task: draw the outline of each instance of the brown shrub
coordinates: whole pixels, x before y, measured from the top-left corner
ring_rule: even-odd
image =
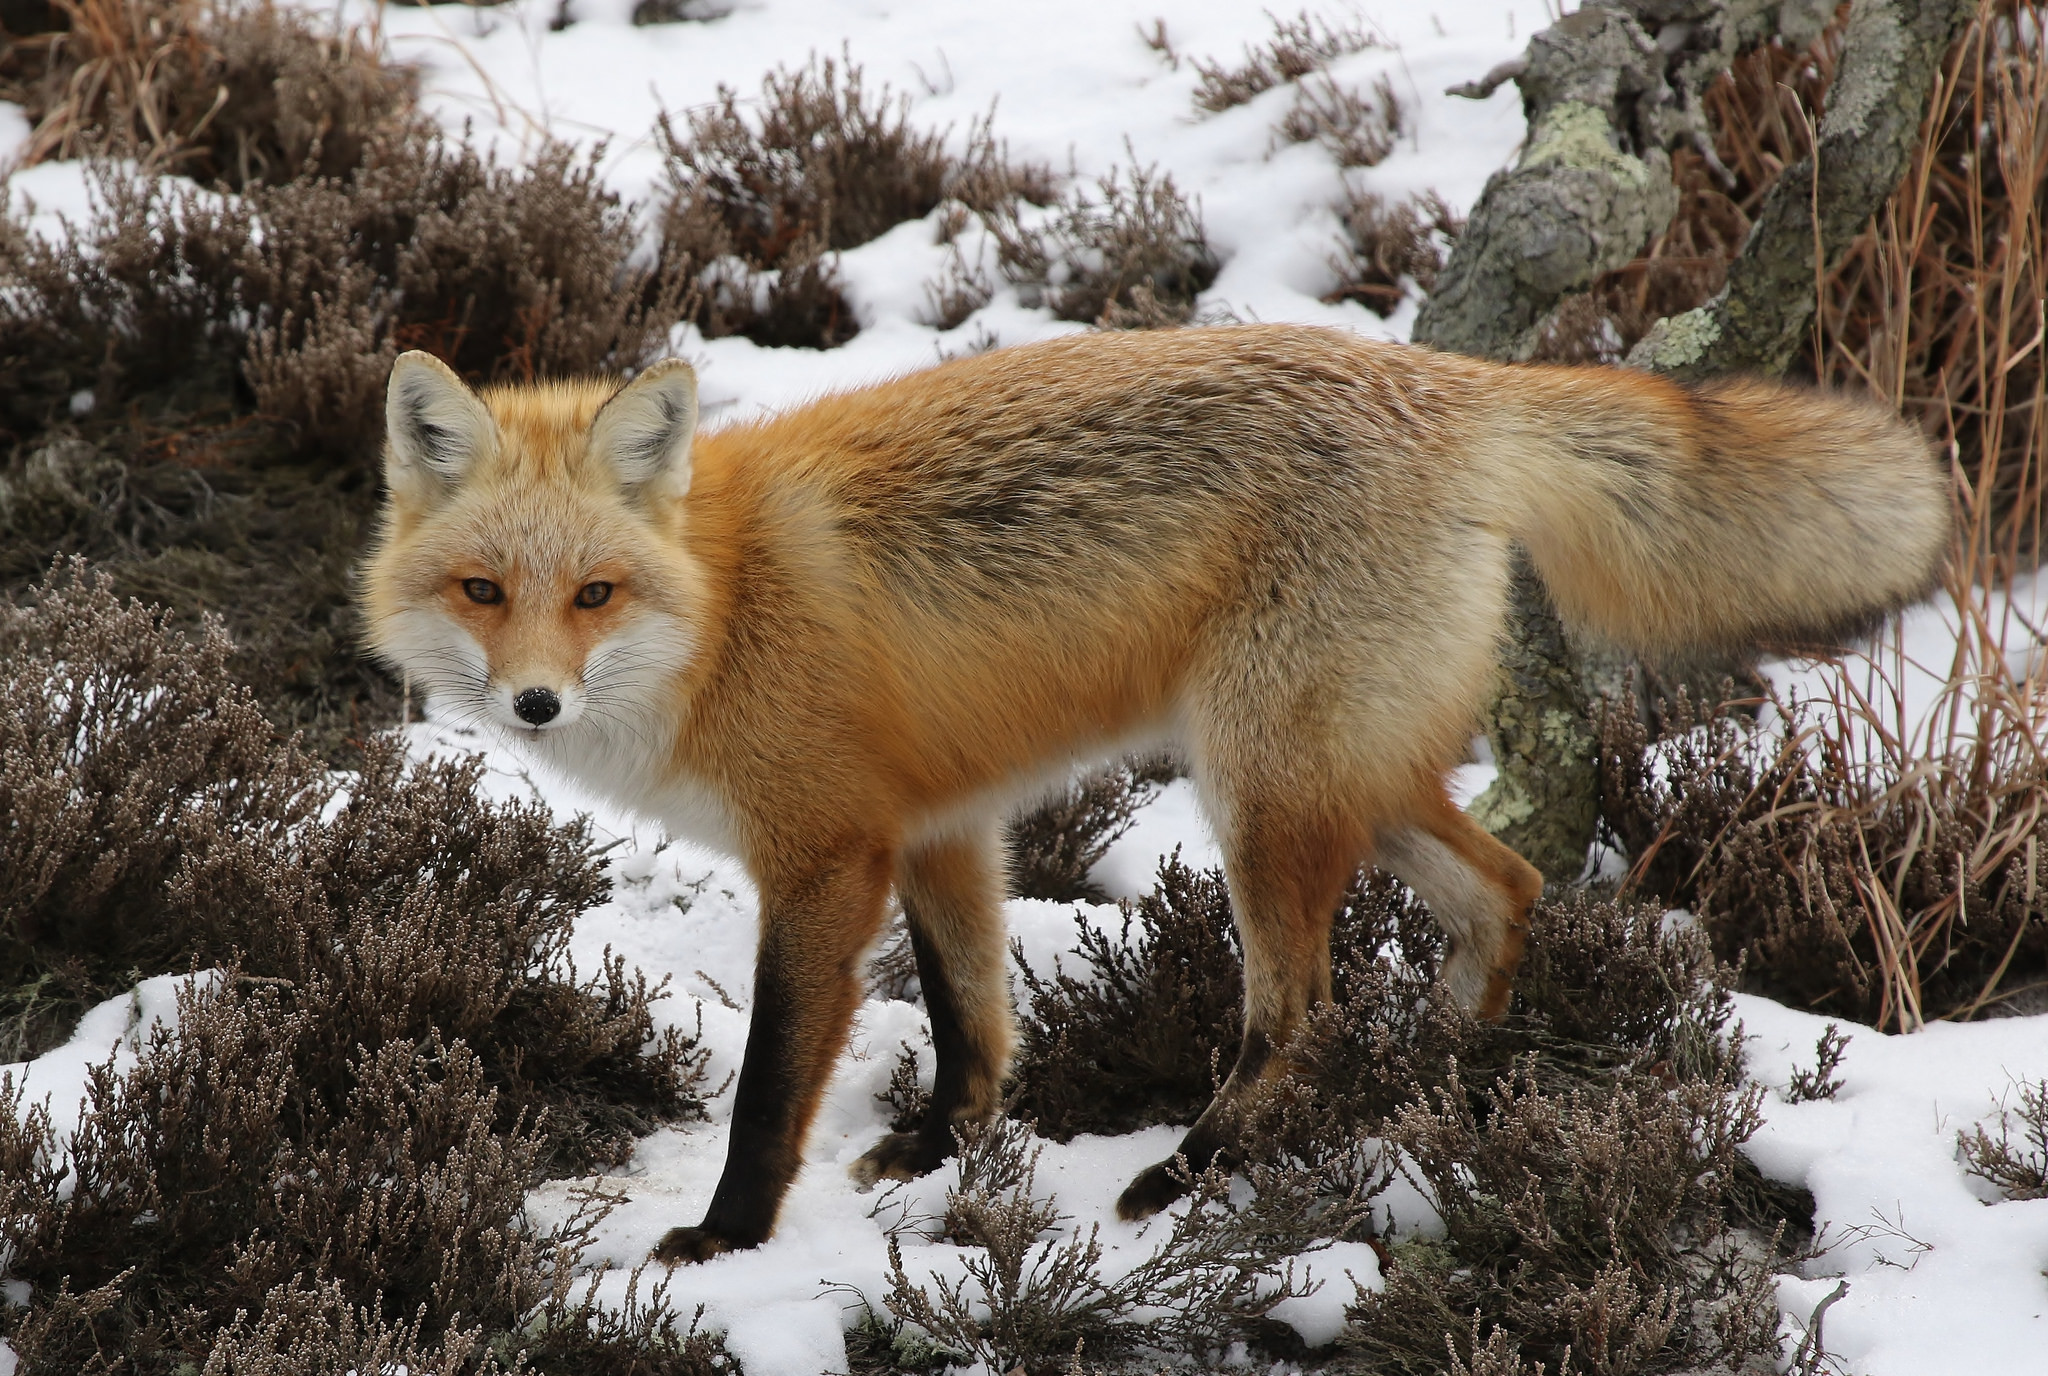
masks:
[[[381,64],[374,38],[359,29],[335,31],[271,0],[53,0],[51,29],[0,48],[0,97],[20,103],[35,129],[21,154],[24,164],[85,156],[132,158],[148,173],[176,172],[206,184],[241,189],[259,182],[284,182],[306,174],[343,178],[359,166],[370,143],[403,128],[412,118],[412,74]]]
[[[1981,1125],[1958,1136],[1958,1150],[1968,1171],[1991,1183],[2010,1200],[2048,1199],[2048,1081],[2018,1082],[2019,1101],[2016,1111],[2001,1105],[1998,1132],[1995,1140]],[[2016,1147],[2012,1138],[2016,1118],[2021,1140]]]
[[[1196,873],[1176,858],[1163,862],[1155,891],[1127,909],[1121,934],[1107,937],[1076,917],[1076,940],[1083,967],[1043,973],[1022,967],[1029,997],[1013,1070],[1017,1083],[1014,1112],[1033,1120],[1043,1134],[1061,1142],[1083,1132],[1115,1134],[1156,1122],[1191,1122],[1207,1103],[1234,1053],[1242,991],[1241,968],[1226,886],[1217,872]]]
[[[1888,704],[1852,698],[1785,708],[1789,722],[1775,737],[1738,718],[1704,718],[1682,702],[1673,716],[1674,735],[1656,745],[1630,712],[1606,711],[1600,721],[1604,817],[1634,859],[1630,883],[1668,902],[1692,907],[1725,960],[1743,959],[1752,984],[1788,1002],[1902,1031],[1939,1016],[1973,1016],[2036,980],[2048,961],[2048,930],[2035,901],[2044,849],[2039,727],[2014,685],[1968,675],[1949,685],[1949,694],[1973,694],[1979,703],[1951,734],[1946,707],[1936,706],[1927,738],[1903,741],[1893,734]]]
[[[617,1160],[656,1121],[695,1113],[703,1058],[689,1038],[654,1035],[649,1004],[662,995],[614,959],[585,978],[567,955],[570,924],[608,892],[582,830],[554,828],[540,806],[490,805],[477,796],[478,765],[405,766],[396,742],[371,741],[359,772],[342,785],[292,742],[281,743],[225,668],[226,644],[216,628],[196,645],[76,566],[44,586],[33,608],[8,608],[0,622],[8,695],[0,714],[0,798],[17,821],[0,849],[0,987],[9,999],[15,1054],[38,1051],[63,1034],[70,1013],[147,975],[232,960],[249,977],[283,982],[341,1048],[460,1037],[477,1057],[507,1120],[546,1121],[544,1164],[561,1169]]]
[[[1511,1011],[1500,1025],[1478,1025],[1456,1010],[1438,979],[1444,938],[1415,897],[1386,876],[1364,875],[1334,922],[1334,995],[1288,1052],[1295,1072],[1246,1112],[1244,1164],[1254,1188],[1304,1194],[1326,1208],[1314,1235],[1371,1239],[1384,1249],[1385,1292],[1361,1297],[1342,1342],[1344,1370],[1441,1372],[1448,1353],[1472,1370],[1559,1370],[1567,1344],[1577,1371],[1661,1372],[1776,1355],[1776,1312],[1769,1281],[1786,1233],[1810,1231],[1811,1198],[1765,1184],[1736,1149],[1756,1127],[1756,1089],[1744,1085],[1729,1034],[1729,976],[1696,930],[1664,931],[1660,909],[1581,896],[1540,905]],[[1186,1122],[1202,1107],[1237,1036],[1240,996],[1227,900],[1220,879],[1168,865],[1121,946],[1080,932],[1085,970],[1025,976],[1030,989],[1012,1106],[1050,1136],[1123,1131],[1146,1121]],[[1442,1241],[1375,1232],[1361,1206],[1384,1189],[1399,1163],[1440,1208],[1450,1232]],[[1286,1356],[1269,1331],[1249,1339]],[[1059,1273],[1086,1273],[1084,1251]],[[1408,1154],[1398,1162],[1378,1145],[1385,1139]]]
[[[997,238],[999,263],[1006,278],[1018,286],[1024,305],[1047,305],[1056,317],[1116,329],[1173,327],[1192,320],[1196,297],[1213,282],[1221,266],[1205,239],[1199,215],[1178,192],[1170,175],[1131,167],[1113,172],[1097,182],[1098,201],[1083,191],[1073,193],[1047,227],[1026,227],[1011,204],[984,217]]]
[[[33,1287],[27,1304],[0,1313],[0,1329],[28,1372],[307,1371],[369,1356],[451,1374],[519,1369],[522,1354],[539,1370],[562,1369],[549,1355],[617,1362],[689,1354],[665,1370],[719,1370],[716,1343],[678,1328],[660,1295],[619,1317],[594,1314],[590,1294],[573,1295],[575,1268],[612,1199],[593,1195],[564,1226],[539,1234],[524,1222],[524,1195],[540,1176],[546,1133],[524,1118],[498,1130],[504,1112],[476,1054],[457,1039],[353,1044],[321,1024],[340,999],[232,969],[180,991],[178,1029],[154,1026],[131,1072],[94,1067],[78,1132],[61,1142],[0,1078],[0,1159],[29,1171],[9,1174],[0,1226],[0,1274]]]
[[[33,608],[0,604],[0,814],[10,819],[0,836],[0,973],[1,1059],[18,1061],[61,1039],[77,1011],[133,983],[133,971],[179,969],[190,949],[189,935],[163,917],[164,889],[185,866],[218,848],[288,831],[314,814],[331,789],[317,761],[276,738],[250,694],[227,675],[228,642],[216,623],[193,643],[165,626],[162,611],[120,602],[76,564],[46,581]]]
[[[664,256],[702,284],[696,319],[708,337],[739,334],[769,346],[834,347],[856,334],[859,323],[840,295],[829,253],[864,244],[901,222],[923,218],[947,199],[988,210],[1022,195],[1046,197],[1049,174],[1038,168],[1011,168],[984,124],[970,130],[967,153],[960,158],[946,151],[944,131],[916,131],[907,120],[907,99],[895,99],[886,87],[870,96],[858,65],[825,58],[799,70],[768,74],[756,117],[743,113],[738,92],[722,86],[716,106],[689,114],[686,137],[664,118],[659,131],[671,188],[664,230]]]
[[[1201,79],[1193,99],[1198,109],[1213,114],[1244,104],[1263,92],[1321,71],[1337,58],[1378,46],[1378,41],[1356,26],[1338,26],[1304,11],[1292,20],[1271,16],[1275,33],[1264,45],[1246,48],[1243,62],[1235,66],[1195,59],[1194,66]]]
[[[1127,832],[1137,811],[1155,799],[1162,787],[1180,774],[1176,763],[1164,757],[1135,758],[1077,781],[1038,806],[1011,819],[1006,830],[1007,869],[1011,896],[1065,902],[1107,902],[1107,895],[1089,876],[1114,842]]]
[[[551,1235],[524,1227],[524,1194],[541,1176],[615,1163],[657,1123],[700,1115],[704,1057],[692,1037],[654,1033],[650,1004],[663,993],[612,957],[586,977],[567,955],[571,922],[608,892],[583,829],[556,829],[540,806],[490,805],[477,794],[478,765],[406,766],[395,742],[374,741],[345,785],[270,728],[229,674],[218,628],[194,644],[75,565],[42,586],[34,605],[0,612],[0,805],[14,822],[0,846],[0,972],[15,1059],[58,1040],[77,1007],[148,974],[220,965],[181,994],[179,1028],[152,1030],[135,1069],[93,1068],[78,1133],[58,1142],[48,1116],[0,1081],[0,1278],[32,1285],[26,1306],[0,1310],[0,1330],[31,1371],[166,1372],[217,1358],[226,1371],[328,1351],[405,1353],[437,1370],[494,1370],[524,1350],[538,1368],[646,1353],[681,1371],[711,1370],[711,1340],[677,1334],[658,1296],[627,1314],[596,1319],[567,1286],[604,1201]]]
[[[1290,143],[1320,142],[1329,150],[1341,169],[1366,168],[1378,165],[1392,150],[1397,139],[1407,130],[1405,112],[1389,78],[1380,76],[1369,97],[1326,78],[1300,83],[1293,105],[1276,128]]]
[[[1346,234],[1339,255],[1332,261],[1338,275],[1337,287],[1323,299],[1330,301],[1355,300],[1385,319],[1414,292],[1429,293],[1446,260],[1449,246],[1462,231],[1462,223],[1434,192],[1389,206],[1381,196],[1351,185],[1338,211]]]
[[[928,1361],[943,1352],[983,1361],[989,1369],[1048,1375],[1076,1370],[1082,1357],[1116,1359],[1144,1349],[1213,1365],[1233,1342],[1267,1337],[1278,1325],[1265,1320],[1273,1306],[1308,1291],[1293,1271],[1293,1259],[1328,1235],[1336,1214],[1302,1172],[1267,1173],[1248,1203],[1234,1203],[1227,1174],[1213,1171],[1193,1182],[1193,1199],[1152,1254],[1113,1281],[1100,1271],[1102,1251],[1094,1225],[1056,1241],[1044,1236],[1063,1221],[1055,1199],[1038,1194],[1035,1173],[1039,1152],[1027,1125],[1002,1119],[961,1130],[956,1184],[950,1187],[937,1235],[969,1250],[963,1278],[914,1280],[903,1265],[899,1228],[890,1237],[890,1288],[883,1302],[897,1322],[888,1346],[900,1352],[902,1325],[911,1324],[935,1349],[907,1353]]]

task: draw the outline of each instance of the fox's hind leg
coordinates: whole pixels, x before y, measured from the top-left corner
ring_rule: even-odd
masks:
[[[1542,892],[1542,875],[1519,855],[1484,831],[1440,792],[1398,825],[1383,827],[1378,834],[1375,861],[1414,890],[1451,938],[1442,976],[1461,1006],[1479,1017],[1496,1020],[1506,1012],[1513,978],[1522,956],[1532,908]]]
[[[890,1133],[852,1165],[851,1174],[864,1186],[883,1178],[910,1179],[932,1171],[955,1151],[954,1124],[988,1117],[998,1109],[1013,1037],[1011,1009],[1005,974],[1005,937],[1001,913],[997,839],[990,828],[949,836],[906,849],[899,864],[898,891],[905,915],[938,1061],[929,1113],[913,1131]]]
[[[1120,1196],[1116,1209],[1125,1220],[1146,1217],[1184,1193],[1177,1162],[1198,1174],[1234,1142],[1237,1116],[1260,1081],[1279,1069],[1280,1054],[1312,1006],[1329,998],[1331,985],[1329,933],[1345,887],[1368,851],[1371,835],[1362,820],[1330,807],[1302,806],[1282,799],[1312,797],[1321,790],[1283,786],[1261,792],[1259,800],[1240,797],[1229,804],[1224,841],[1227,877],[1244,957],[1246,998],[1240,1051],[1225,1083],[1183,1139],[1174,1160],[1160,1162],[1143,1171]]]

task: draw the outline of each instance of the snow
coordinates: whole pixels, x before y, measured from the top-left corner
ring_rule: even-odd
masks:
[[[1223,267],[1200,309],[1247,319],[1335,324],[1380,337],[1406,337],[1414,306],[1384,322],[1354,304],[1327,305],[1345,175],[1392,199],[1432,189],[1461,211],[1514,152],[1524,129],[1512,86],[1481,102],[1444,97],[1444,87],[1483,75],[1548,21],[1545,0],[1464,0],[1320,7],[1334,21],[1356,20],[1379,44],[1335,62],[1331,75],[1360,88],[1385,75],[1410,113],[1409,131],[1381,166],[1344,175],[1320,146],[1279,144],[1272,129],[1292,97],[1285,87],[1212,117],[1193,109],[1197,59],[1232,63],[1271,32],[1267,13],[1234,0],[1181,0],[1165,23],[1172,59],[1142,40],[1162,11],[1156,0],[1044,0],[1024,6],[964,5],[945,0],[746,0],[712,22],[631,28],[632,0],[569,0],[570,25],[553,30],[558,0],[405,8],[342,0],[337,12],[377,25],[390,53],[418,65],[432,116],[516,162],[549,137],[603,151],[604,176],[622,195],[645,203],[661,186],[654,122],[712,103],[722,83],[751,99],[766,72],[824,56],[861,63],[871,91],[886,83],[910,100],[911,120],[964,146],[971,123],[987,116],[1014,158],[1043,160],[1084,186],[1120,167],[1156,167],[1197,203]],[[1956,1163],[1955,1132],[1993,1119],[2012,1079],[2048,1068],[2048,1017],[1930,1028],[1905,1038],[1854,1028],[1836,1100],[1793,1105],[1771,1094],[1752,1154],[1767,1173],[1811,1188],[1831,1250],[1779,1289],[1790,1335],[1840,1277],[1851,1288],[1827,1316],[1827,1347],[1861,1376],[2048,1372],[2048,1202],[1995,1202]],[[752,1376],[804,1376],[845,1368],[843,1328],[886,1291],[886,1230],[938,1212],[950,1171],[892,1190],[858,1193],[844,1169],[887,1128],[876,1095],[905,1043],[932,1069],[924,1017],[913,1005],[874,998],[861,1010],[774,1239],[761,1249],[674,1271],[669,1295],[683,1314],[700,1304]],[[609,852],[613,897],[579,924],[572,953],[592,969],[608,947],[672,986],[656,1017],[704,1037],[714,1084],[738,1070],[745,1043],[758,902],[743,869],[534,772],[514,753],[431,721],[409,732],[415,755],[485,748],[493,794],[545,797],[564,819],[588,812]],[[840,273],[863,330],[838,351],[781,350],[679,330],[672,346],[699,364],[705,413],[713,425],[926,365],[990,337],[1008,345],[1079,329],[1023,306],[1007,288],[951,333],[926,325],[927,285],[945,273],[950,256],[931,221],[903,225],[841,257]],[[723,1165],[729,1095],[712,1101],[709,1122],[656,1132],[604,1186],[626,1196],[602,1228],[592,1259],[631,1269],[668,1227],[699,1218]],[[1124,1136],[1043,1144],[1037,1179],[1065,1216],[1049,1243],[1098,1227],[1110,1275],[1156,1246],[1171,1222],[1121,1223],[1110,1206],[1125,1180],[1174,1148],[1179,1130],[1160,1126]],[[174,1017],[174,980],[167,977],[93,1010],[68,1045],[10,1072],[66,1126],[91,1063],[128,1064],[151,1019]],[[1220,859],[1190,783],[1169,786],[1099,864],[1094,877],[1116,898],[1145,893],[1162,854],[1207,867]],[[1277,1312],[1311,1343],[1333,1336],[1354,1287],[1380,1284],[1371,1250],[1346,1244],[1304,1261],[1322,1288]],[[1744,996],[1750,1070],[1774,1088],[1812,1059],[1821,1019]],[[1074,968],[1075,917],[1107,933],[1121,930],[1116,907],[1011,902],[1010,928],[1034,969]],[[12,205],[33,201],[43,233],[84,215],[91,189],[76,164],[16,172],[6,186]],[[1956,630],[1929,608],[1907,618],[1907,655],[1943,677]],[[959,1275],[960,1252],[909,1230],[902,1255],[911,1274]],[[1405,1183],[1379,1201],[1405,1227],[1430,1228],[1427,1204]],[[537,1189],[531,1211],[541,1223],[567,1216],[578,1181]],[[19,111],[0,105],[0,167],[27,136]],[[1773,681],[1814,697],[1830,671],[1785,666]],[[1465,803],[1492,777],[1490,764],[1456,770],[1452,791]],[[2019,600],[2036,625],[2043,591],[2030,585]],[[1924,676],[1906,690],[1919,713],[1932,695]],[[624,1296],[625,1269],[604,1278],[603,1294]],[[986,249],[971,229],[960,245],[970,259]]]
[[[1777,1091],[1766,1104],[1765,1125],[1746,1150],[1766,1175],[1811,1189],[1826,1251],[1805,1277],[1782,1280],[1778,1298],[1790,1315],[1802,1320],[1842,1278],[1849,1290],[1825,1315],[1825,1347],[1850,1371],[1869,1376],[1924,1376],[1928,1373],[2048,1373],[2048,1200],[2006,1201],[1967,1175],[1959,1160],[1956,1134],[1982,1122],[1994,1125],[2017,1077],[2039,1078],[2048,1066],[2048,1017],[2011,1018],[1968,1024],[1933,1024],[1907,1037],[1851,1027],[1835,1098],[1792,1105],[1781,1094],[1795,1069],[1814,1067],[1816,1042],[1829,1021],[1749,994],[1736,996],[1737,1013],[1747,1033],[1746,1064],[1755,1078]]]

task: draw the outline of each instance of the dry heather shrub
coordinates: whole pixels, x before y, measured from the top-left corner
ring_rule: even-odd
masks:
[[[291,989],[291,1006],[316,1019],[330,1064],[302,1071],[307,1083],[339,1095],[350,1048],[461,1038],[491,1087],[506,1132],[523,1119],[545,1166],[565,1170],[621,1159],[635,1136],[661,1121],[698,1114],[704,1056],[689,1037],[654,1034],[650,1004],[662,994],[615,959],[584,976],[568,957],[571,923],[608,893],[582,829],[556,829],[539,806],[491,805],[478,796],[476,764],[406,767],[394,741],[374,740],[346,790],[292,743],[280,743],[225,668],[225,645],[217,630],[196,645],[165,625],[160,613],[120,602],[75,567],[28,609],[9,608],[0,624],[9,692],[0,716],[0,798],[17,821],[0,852],[0,948],[17,1052],[41,1050],[80,1006],[147,975],[232,960],[242,974]]]
[[[1126,909],[1122,933],[1109,937],[1076,917],[1076,944],[1085,968],[1040,973],[1019,962],[1029,995],[1014,1067],[1018,1089],[1014,1109],[1054,1140],[1065,1141],[1082,1132],[1116,1134],[1155,1122],[1190,1122],[1203,1109],[1233,1055],[1242,990],[1241,966],[1226,886],[1217,871],[1195,872],[1176,857],[1162,863],[1154,892]]]
[[[1369,168],[1383,161],[1406,128],[1406,114],[1389,78],[1382,76],[1376,80],[1370,97],[1327,78],[1304,82],[1298,87],[1294,104],[1276,127],[1281,136],[1294,143],[1319,142],[1329,150],[1341,169]]]
[[[266,837],[240,837],[183,866],[165,891],[167,913],[204,957],[232,951],[248,973],[286,981],[342,1045],[442,1036],[462,1039],[477,1053],[498,1099],[502,1131],[521,1120],[544,1125],[545,1166],[557,1174],[623,1161],[634,1139],[666,1120],[699,1115],[705,1053],[673,1028],[657,1037],[649,1006],[665,994],[609,954],[596,972],[579,972],[567,949],[573,920],[609,895],[582,827],[557,828],[541,803],[489,805],[478,798],[479,762],[407,766],[395,740],[373,740],[340,808],[322,821]]]
[[[1958,1135],[1958,1150],[1969,1172],[1991,1183],[2010,1200],[2048,1199],[2048,1082],[2036,1081],[2017,1084],[2019,1102],[2016,1111],[2001,1106],[1997,1138],[1993,1138],[1981,1125]],[[2015,1117],[2021,1138],[2017,1146],[2012,1142]]]
[[[1345,236],[1332,264],[1337,274],[1337,286],[1323,298],[1327,301],[1355,300],[1383,318],[1392,314],[1411,294],[1430,292],[1454,242],[1462,230],[1462,222],[1434,192],[1389,205],[1382,196],[1348,183],[1346,198],[1338,208]]]
[[[2048,930],[2038,903],[2046,846],[2039,723],[2008,667],[2004,681],[1959,675],[1945,695],[1959,700],[1957,719],[1938,704],[1922,739],[1902,739],[1887,727],[1887,691],[1785,708],[1786,725],[1769,736],[1741,719],[1703,719],[1681,701],[1670,738],[1655,744],[1629,712],[1604,712],[1600,724],[1605,818],[1634,859],[1632,885],[1696,912],[1724,958],[1744,960],[1751,982],[1787,1001],[1887,1028],[1908,1030],[1931,1018],[1972,1015],[2025,990],[2048,965]],[[2004,657],[1988,652],[1976,662],[2000,669]]]
[[[1071,1370],[1081,1357],[1112,1360],[1147,1351],[1210,1365],[1234,1342],[1271,1335],[1267,1314],[1279,1303],[1309,1291],[1296,1277],[1292,1261],[1330,1235],[1333,1215],[1301,1173],[1268,1176],[1248,1202],[1234,1204],[1227,1175],[1212,1171],[1193,1182],[1193,1198],[1153,1253],[1115,1281],[1103,1277],[1098,1228],[1072,1229],[1064,1239],[1046,1236],[1066,1221],[1053,1197],[1038,1194],[1035,1173],[1040,1150],[1027,1125],[1004,1119],[962,1130],[957,1172],[937,1235],[969,1250],[962,1277],[912,1277],[903,1265],[899,1228],[890,1238],[890,1288],[883,1301],[898,1323],[888,1346],[928,1360],[942,1352],[982,1361],[988,1370],[1049,1375]],[[911,1325],[929,1347],[903,1343],[903,1324]]]
[[[1374,1237],[1360,1206],[1384,1188],[1398,1164],[1438,1203],[1451,1230],[1443,1241],[1384,1235],[1387,1291],[1361,1300],[1343,1342],[1347,1370],[1441,1372],[1447,1343],[1472,1370],[1557,1369],[1568,1344],[1578,1371],[1664,1372],[1775,1355],[1774,1229],[1807,1229],[1811,1201],[1765,1183],[1737,1150],[1756,1125],[1756,1089],[1745,1086],[1730,1035],[1729,973],[1696,930],[1664,930],[1660,909],[1579,896],[1540,905],[1513,1007],[1500,1025],[1477,1024],[1456,1009],[1438,980],[1444,937],[1412,894],[1384,875],[1363,876],[1334,922],[1334,994],[1288,1051],[1294,1073],[1249,1110],[1241,1128],[1252,1189],[1302,1190],[1331,1208],[1322,1236]],[[1090,978],[1031,976],[1014,1103],[1046,1111],[1047,1135],[1126,1130],[1144,1121],[1188,1121],[1203,1105],[1237,1034],[1240,996],[1221,878],[1167,868],[1123,949],[1082,936]]]
[[[21,155],[24,164],[84,156],[132,157],[149,173],[175,172],[208,184],[240,189],[258,182],[283,182],[305,174],[344,178],[359,165],[369,144],[412,120],[412,74],[380,63],[375,38],[359,29],[336,31],[272,0],[53,0],[48,31],[11,40],[0,52],[0,97],[21,104],[34,129]]]
[[[1162,787],[1180,774],[1178,768],[1169,758],[1135,758],[1072,783],[1060,793],[1010,821],[1006,833],[1007,865],[1011,896],[1066,902],[1107,902],[1107,894],[1089,878],[1094,866],[1130,827],[1137,811],[1155,799]]]
[[[582,158],[561,145],[544,148],[526,167],[512,170],[432,137],[419,137],[375,150],[350,184],[302,180],[257,196],[261,235],[245,260],[240,285],[249,319],[243,369],[259,410],[292,423],[303,440],[326,451],[361,456],[381,433],[381,393],[391,360],[400,349],[420,348],[434,353],[472,381],[526,381],[637,368],[664,349],[668,330],[687,308],[688,285],[674,269],[638,265],[635,211],[602,186],[595,151]]]
[[[133,1070],[117,1075],[111,1061],[90,1070],[81,1126],[63,1142],[0,1080],[0,1160],[30,1171],[10,1178],[0,1225],[0,1275],[32,1286],[26,1304],[0,1312],[0,1327],[28,1372],[341,1371],[327,1361],[395,1360],[446,1373],[511,1371],[553,1349],[619,1364],[689,1349],[695,1357],[666,1369],[715,1371],[715,1346],[676,1325],[658,1293],[638,1314],[606,1321],[573,1295],[575,1267],[612,1198],[593,1196],[565,1225],[541,1234],[524,1222],[524,1195],[541,1173],[546,1134],[524,1119],[501,1131],[502,1108],[474,1051],[438,1035],[353,1044],[322,1024],[333,998],[232,968],[180,991],[178,1028],[152,1027]]]
[[[208,625],[195,643],[167,627],[162,610],[118,602],[105,583],[74,564],[47,580],[32,608],[0,604],[0,815],[9,819],[0,837],[0,1061],[20,1061],[62,1038],[76,1012],[134,982],[132,971],[177,969],[190,949],[189,936],[163,914],[165,887],[189,864],[219,848],[287,832],[314,814],[330,790],[319,765],[291,743],[280,743],[249,695],[227,672],[229,645],[218,625]]]
[[[926,216],[947,199],[985,210],[1023,195],[1045,200],[1048,175],[1039,168],[1010,168],[984,123],[970,130],[964,157],[947,152],[944,131],[916,131],[907,120],[907,98],[895,99],[886,87],[870,96],[858,65],[826,58],[800,70],[769,73],[755,113],[744,113],[738,92],[722,86],[716,106],[689,115],[686,137],[664,119],[658,133],[668,161],[671,194],[664,227],[664,254],[702,282],[697,321],[708,336],[741,334],[767,345],[832,348],[856,334],[859,323],[839,293],[829,253],[866,243],[897,224]]]
[[[1559,1369],[1567,1359],[1587,1373],[1659,1372],[1775,1354],[1776,1311],[1768,1265],[1741,1258],[1722,1218],[1739,1146],[1760,1126],[1757,1088],[1739,1092],[1729,1080],[1690,1080],[1669,1090],[1658,1076],[1637,1073],[1560,1092],[1538,1089],[1533,1071],[1519,1071],[1474,1096],[1454,1069],[1434,1102],[1412,1101],[1387,1125],[1386,1138],[1404,1153],[1403,1168],[1428,1195],[1447,1228],[1443,1244],[1395,1249],[1384,1292],[1361,1298],[1348,1342],[1389,1369],[1433,1369],[1457,1320],[1474,1314],[1512,1334],[1521,1353]]]
[[[1335,59],[1378,46],[1377,40],[1356,26],[1338,26],[1304,11],[1292,20],[1273,17],[1274,35],[1262,45],[1246,48],[1243,62],[1235,66],[1195,59],[1194,66],[1201,79],[1193,98],[1197,109],[1214,114],[1248,102],[1269,89],[1318,73]]]
[[[1115,171],[1097,183],[1097,200],[1077,190],[1045,226],[1026,226],[1012,205],[985,217],[997,240],[999,265],[1027,306],[1046,305],[1058,318],[1118,329],[1170,327],[1187,323],[1194,317],[1196,297],[1214,281],[1221,265],[1207,243],[1198,212],[1179,194],[1170,175],[1131,167]]]

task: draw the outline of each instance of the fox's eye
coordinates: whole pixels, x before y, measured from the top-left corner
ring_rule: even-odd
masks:
[[[614,585],[610,582],[594,581],[583,586],[578,592],[574,600],[576,605],[583,608],[593,608],[601,606],[608,601],[612,593]]]
[[[502,589],[493,581],[482,578],[463,579],[462,588],[471,601],[481,604],[495,604],[503,601],[504,595]]]

